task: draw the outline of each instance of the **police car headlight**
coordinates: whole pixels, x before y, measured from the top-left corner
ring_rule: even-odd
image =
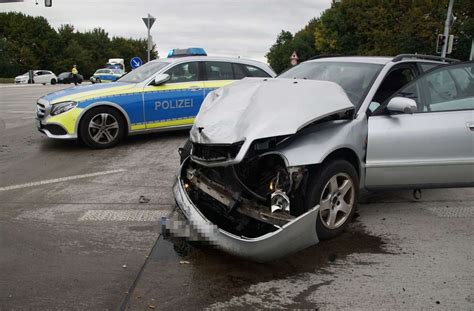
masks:
[[[58,103],[53,105],[51,111],[51,115],[57,115],[68,111],[76,107],[77,106],[77,102],[71,101],[66,101],[68,102],[64,102]]]

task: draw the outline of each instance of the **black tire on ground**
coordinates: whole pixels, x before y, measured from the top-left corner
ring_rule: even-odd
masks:
[[[357,207],[357,203],[359,191],[359,180],[358,175],[353,165],[347,161],[338,159],[323,163],[319,169],[314,173],[308,185],[305,206],[306,210],[310,209],[317,205],[321,205],[322,200],[331,197],[329,209],[324,211],[321,207],[317,217],[316,229],[319,240],[325,240],[330,239],[340,234],[351,220]],[[338,186],[349,180],[352,182],[352,189],[353,193],[348,192],[345,197],[330,196],[329,192],[330,188],[330,180],[336,176]],[[352,204],[347,204],[352,207],[347,214],[338,210],[338,206],[343,199],[345,202],[349,201],[352,197]],[[329,214],[335,210],[336,212],[335,223],[341,223],[333,228],[328,228],[329,225],[323,219],[329,220]]]
[[[121,113],[110,107],[103,106],[101,107],[94,108],[86,113],[81,120],[79,130],[80,138],[88,147],[95,149],[104,149],[113,147],[121,141],[125,134],[126,121],[124,119]],[[99,136],[99,129],[90,127],[92,119],[95,123],[103,126],[102,130],[103,134]],[[117,127],[112,127],[115,121],[117,123]],[[107,129],[108,136],[103,132]],[[105,126],[103,121],[105,114]],[[114,139],[110,139],[111,136]]]
[[[46,85],[46,83],[43,83],[41,84]]]
[[[101,82],[100,78],[96,78],[96,83],[101,83]]]
[[[182,164],[186,158],[187,158],[190,156],[192,147],[192,143],[188,138],[183,146],[184,147],[179,148],[178,150],[180,157],[180,163]]]
[[[55,85],[57,83],[56,79],[52,79],[50,83],[52,84],[50,85]]]

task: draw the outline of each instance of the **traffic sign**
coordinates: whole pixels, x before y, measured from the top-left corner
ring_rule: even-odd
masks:
[[[130,61],[131,68],[134,69],[138,68],[139,67],[143,64],[142,60],[138,57],[133,57]]]
[[[152,17],[149,13],[148,16],[149,17],[143,18],[142,19],[149,30],[150,29],[151,29],[153,25],[156,20],[156,18]]]

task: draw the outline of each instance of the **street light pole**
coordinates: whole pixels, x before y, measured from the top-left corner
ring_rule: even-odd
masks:
[[[454,0],[450,0],[449,2],[446,20],[445,19],[444,34],[443,32],[444,38],[444,43],[442,49],[441,57],[446,57],[447,50],[448,46],[449,30],[451,22],[453,5],[454,4]]]

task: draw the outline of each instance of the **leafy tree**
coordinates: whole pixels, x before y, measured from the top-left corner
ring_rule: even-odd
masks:
[[[12,77],[25,72],[30,69],[50,69],[57,73],[71,70],[73,64],[77,64],[80,72],[87,78],[93,74],[96,69],[104,67],[109,58],[124,58],[126,63],[134,56],[139,56],[146,60],[147,48],[147,40],[117,37],[110,38],[105,29],[97,28],[84,32],[77,32],[73,25],[61,25],[56,31],[45,18],[28,16],[23,13],[0,13],[0,77]],[[158,58],[158,53],[153,50],[151,54],[152,58]]]
[[[379,55],[388,56],[404,53],[435,54],[437,36],[443,32],[447,10],[448,0],[439,1],[429,0],[342,0],[338,2],[333,2],[330,8],[324,11],[318,19],[312,19],[305,28],[299,31],[293,36],[288,31],[282,31],[266,55],[269,62],[276,72],[280,72],[290,66],[288,58],[294,49],[303,61],[313,55],[318,54],[367,55]],[[455,0],[453,11],[455,19],[450,33],[459,37],[459,44],[455,47],[451,57],[468,60],[469,54],[474,33],[474,0]]]

